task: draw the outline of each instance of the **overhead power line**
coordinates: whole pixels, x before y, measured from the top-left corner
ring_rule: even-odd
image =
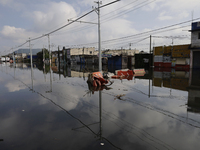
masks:
[[[149,0],[147,0],[135,6],[133,7],[135,8],[128,10],[130,9],[120,12],[120,13],[113,16],[109,17],[103,20],[106,20],[101,22],[104,23],[119,17],[126,14],[141,8],[149,4],[154,2],[155,1],[157,0],[150,1],[152,2],[148,2]],[[146,3],[147,1],[148,3]]]
[[[91,11],[76,19],[69,23],[64,25],[65,26],[59,27],[59,28],[52,31],[48,33],[44,34],[41,36],[34,38],[29,41],[31,41],[39,39],[43,37],[51,34],[64,28],[67,26],[68,26],[73,23],[84,17],[89,14],[93,12],[95,10],[91,10]]]
[[[69,23],[61,27],[50,32],[46,34],[44,34],[40,36],[35,38],[32,38],[28,41],[32,41],[37,40],[51,34],[60,30],[66,27],[67,26],[68,26],[73,23],[80,19],[93,12],[94,11],[96,10],[94,9],[89,12],[80,17]],[[117,0],[112,2],[99,7],[100,8],[102,8],[106,6],[116,2],[121,0]],[[20,45],[17,47],[16,48],[23,46],[25,44]],[[137,1],[137,0],[133,2],[130,3],[133,3]],[[145,2],[140,3],[139,5],[143,3]],[[26,45],[27,42],[25,42]],[[146,3],[145,5],[147,5]]]
[[[59,27],[59,28],[52,31],[43,35],[36,38],[31,39],[30,41],[36,40],[48,35],[53,34],[53,33],[58,31],[68,26],[77,21],[86,16],[96,10],[94,9],[85,14],[80,17],[76,18],[78,19],[73,20],[69,23],[61,27]],[[112,2],[99,7],[100,8],[102,8],[106,6],[114,3],[118,1],[119,1],[121,0],[117,0]]]
[[[65,25],[61,27],[46,34],[44,35],[49,35],[64,28],[69,25],[75,22],[89,14],[93,12],[95,10],[91,10],[91,11],[80,17]]]
[[[58,31],[66,27],[67,26],[68,26],[77,21],[86,16],[94,11],[96,11],[97,8],[94,9],[85,14],[80,17],[79,17],[71,22],[63,26],[48,33],[42,35],[38,37],[30,39],[23,44],[19,46],[17,46],[17,48],[22,46],[28,42],[42,38],[46,36],[49,36],[50,34],[54,34],[53,33]],[[111,2],[99,7],[99,9],[114,3],[119,1],[121,0],[116,0],[112,2]],[[13,49],[12,47],[10,50]]]
[[[148,31],[139,33],[137,34],[132,35],[118,38],[113,39],[109,40],[106,40],[107,42],[121,39],[124,39],[136,36],[143,34],[149,33],[161,30],[165,29],[179,25],[184,24],[190,22],[191,22],[191,20],[187,20],[189,21],[186,21],[179,23],[167,26],[163,27]],[[192,19],[195,20],[199,20],[200,18],[195,18],[197,19]]]
[[[102,43],[106,43],[113,42],[121,40],[123,40],[135,37],[144,36],[146,34],[148,34],[156,32],[169,28],[183,24],[188,23],[192,21],[199,20],[200,18],[198,18],[190,20],[175,24],[167,26],[160,28],[159,28],[152,30],[136,34],[123,37],[121,37],[113,39],[102,41]],[[66,27],[67,26],[68,26],[78,20],[84,17],[94,11],[94,9],[84,15],[69,23],[63,26],[48,33],[47,33],[35,38],[31,38],[30,41],[36,40],[41,38],[50,34],[52,34]],[[79,44],[80,45],[86,45],[95,44],[98,42],[92,42],[94,43]],[[26,44],[27,42],[24,43],[14,48],[16,48],[20,47]],[[107,6],[108,4],[101,6],[100,8]],[[115,1],[111,3],[113,3],[117,1],[120,1],[118,0]]]
[[[152,1],[148,3],[145,2],[149,1],[150,0],[145,0],[147,1],[144,1],[139,4],[132,6],[129,8],[120,12],[117,13],[119,14],[112,15],[113,12],[116,12],[114,11],[112,11],[108,13],[101,16],[102,23],[104,23],[110,21],[123,15],[136,10],[149,4],[157,0]],[[77,32],[81,31],[94,27],[94,25],[87,25],[87,26],[79,28],[76,28],[80,26],[76,26],[70,29],[63,33],[63,32],[56,35],[64,34],[68,32],[68,33],[71,32]],[[125,6],[123,6],[118,9],[117,10],[117,11],[127,6],[126,4]],[[129,3],[128,6],[130,6],[130,4],[134,3],[139,0],[136,0],[136,1]],[[112,16],[105,18],[105,16],[109,15],[111,14]],[[88,20],[90,21],[93,21],[97,19],[97,18],[93,19]],[[145,3],[146,3],[147,4],[142,4]],[[138,6],[140,7],[137,7]]]
[[[145,37],[151,33],[151,34],[155,33],[154,34],[168,31],[175,30],[181,28],[187,27],[188,25],[187,26],[177,27],[178,28],[167,29],[168,27],[169,26],[164,27],[149,31],[136,34],[128,36],[118,38],[109,40],[106,40],[102,41],[102,44],[105,45],[107,43],[111,43],[118,42],[123,40],[123,43],[128,43],[133,42],[133,39],[130,38],[134,38],[134,40],[140,40],[137,38]],[[84,46],[91,45],[95,45],[98,43],[96,42],[92,42],[90,43],[74,44],[71,45]],[[162,29],[166,29],[168,30],[160,30]],[[170,27],[172,26],[171,24]],[[68,45],[70,45],[69,43]],[[112,43],[111,45],[113,45]]]
[[[188,37],[188,35],[180,35],[178,36],[153,36],[151,37],[160,38],[164,38],[173,39],[171,38],[176,39],[182,39]]]
[[[64,28],[69,25],[77,21],[91,13],[96,10],[96,8],[87,13],[78,18],[67,24],[61,27],[46,34],[44,35],[49,35]],[[115,1],[114,1],[99,7],[100,8],[102,8],[109,5],[119,1],[121,0],[117,0]]]

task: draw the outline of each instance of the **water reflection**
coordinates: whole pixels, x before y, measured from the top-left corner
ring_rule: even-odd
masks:
[[[1,139],[5,139],[0,144],[4,149],[13,149],[10,145],[14,145],[16,149],[100,149],[100,145],[105,149],[140,149],[144,150],[148,149],[194,149],[200,145],[198,139],[200,138],[199,133],[200,124],[199,105],[199,75],[199,70],[191,71],[161,70],[148,70],[144,76],[134,77],[134,80],[115,80],[110,90],[103,89],[95,90],[90,87],[87,83],[87,76],[89,72],[96,71],[94,66],[85,67],[81,66],[72,67],[64,66],[60,67],[52,64],[52,70],[48,69],[48,65],[42,67],[37,65],[22,67],[24,65],[1,67],[1,74],[0,79],[2,92],[8,96],[1,96],[0,117],[2,121],[0,132],[2,133]],[[108,68],[103,72],[110,72]],[[124,95],[119,97],[116,95]],[[13,131],[8,133],[7,131]]]
[[[171,92],[172,94],[172,89],[182,90],[183,91],[187,91],[188,93],[188,101],[186,105],[188,106],[187,109],[189,112],[198,113],[200,109],[200,93],[199,95],[200,87],[200,82],[199,78],[200,74],[200,70],[196,69],[186,70],[181,70],[169,69],[155,68],[153,74],[153,86],[158,87],[164,87],[170,89],[170,93],[169,97],[172,97]]]
[[[199,111],[200,109],[199,105],[200,101],[200,97],[199,93],[200,87],[200,80],[199,78],[200,74],[200,70],[196,69],[190,70],[178,70],[166,68],[155,68],[152,70],[146,70],[146,74],[143,76],[135,76],[134,79],[134,83],[136,79],[145,79],[149,80],[148,91],[145,95],[149,97],[156,97],[150,91],[153,91],[153,87],[158,87],[162,88],[162,87],[166,88],[170,91],[168,96],[158,96],[161,97],[166,97],[171,98],[173,97],[172,92],[173,89],[177,90],[186,91],[188,92],[188,111],[192,112],[193,109],[195,113]],[[69,77],[74,77],[83,78],[86,82],[86,79],[91,71],[92,72],[98,71],[98,66],[88,65],[90,66],[83,65],[69,66],[62,64],[57,64],[53,63],[51,67],[49,65],[45,64],[43,66],[35,64],[31,65],[29,64],[19,63],[13,64],[7,63],[3,63],[0,65],[8,67],[13,68],[14,68],[14,77],[16,68],[18,68],[24,70],[30,69],[31,71],[31,78],[32,88],[31,88],[33,91],[34,77],[34,72],[33,68],[38,69],[43,72],[46,83],[47,74],[49,73],[49,90],[45,91],[48,92],[52,92],[52,86],[53,88],[52,81],[52,77],[54,81],[54,74],[58,74],[59,75],[59,79],[60,81],[62,75],[64,78]],[[95,91],[102,91],[103,89],[108,90],[112,88],[105,86],[99,88],[95,88],[89,84],[88,85],[88,93],[90,93],[90,91],[93,95]],[[113,72],[113,70],[107,70],[110,69],[104,66],[102,70],[106,73],[111,72],[109,71]],[[133,77],[131,77],[132,81]]]
[[[199,93],[200,87],[200,80],[199,78],[200,74],[200,70],[196,69],[190,70],[177,70],[169,68],[155,68],[152,70],[146,70],[146,74],[143,76],[135,76],[134,79],[134,83],[136,79],[145,79],[149,80],[148,91],[145,95],[149,97],[156,97],[149,91],[153,91],[153,87],[168,88],[170,92],[168,96],[158,96],[163,98],[166,97],[171,98],[173,97],[172,92],[173,89],[177,90],[186,91],[188,92],[188,101],[186,105],[188,106],[187,110],[190,112],[198,113],[200,109],[200,97]],[[15,75],[15,70],[16,68],[23,69],[30,69],[31,71],[31,76],[32,88],[31,88],[33,91],[34,77],[33,68],[36,69],[36,68],[43,72],[46,83],[47,74],[49,73],[49,90],[45,91],[48,92],[52,92],[52,86],[53,88],[52,81],[52,75],[54,81],[54,74],[58,74],[59,75],[59,79],[60,81],[62,75],[64,78],[69,77],[74,77],[83,78],[85,81],[91,71],[92,72],[98,71],[98,66],[88,65],[90,66],[83,65],[69,66],[62,64],[57,64],[53,63],[51,67],[47,64],[42,65],[44,66],[34,64],[31,66],[30,64],[18,63],[15,64],[5,63],[0,64],[7,67],[14,68],[14,77]],[[95,88],[89,84],[88,85],[88,92],[86,93],[94,94],[95,91],[109,90],[112,89],[106,86],[103,86],[99,88]],[[114,72],[112,67],[112,70],[110,70],[105,65],[102,70],[106,73],[110,72]],[[132,80],[133,78],[132,76],[131,79],[126,79],[128,80]]]
[[[65,112],[71,117],[79,122],[82,126],[80,127],[72,128],[72,130],[76,131],[81,128],[85,128],[89,130],[99,141],[99,145],[104,146],[104,141],[105,141],[110,144],[110,145],[116,149],[120,149],[107,139],[106,138],[102,136],[102,106],[101,104],[102,98],[101,94],[102,95],[101,91],[99,91],[99,122],[90,124],[89,125],[85,123],[80,119],[71,113],[66,109],[57,103],[52,99],[48,97],[43,93],[40,91],[38,91],[37,88],[35,88],[36,90],[34,90],[33,86],[34,78],[33,66],[29,67],[31,68],[31,87],[22,80],[15,78],[12,74],[8,74],[16,80],[23,84],[25,86],[31,91],[34,93],[38,94],[41,97],[48,100],[57,107]],[[89,127],[92,125],[96,125],[94,124],[99,124],[99,130],[100,131],[96,132],[91,128]],[[13,67],[15,68],[14,69],[18,67],[21,69],[24,69],[21,66],[23,65],[17,65]],[[48,93],[53,92],[51,88],[51,91],[46,91],[46,93]],[[52,88],[52,80],[50,80],[50,84]],[[51,70],[49,73],[51,74]]]
[[[191,70],[190,74],[189,83],[189,87],[187,88],[188,90],[188,101],[187,106],[188,104],[188,109],[187,109],[189,112],[200,113],[200,77],[199,79],[200,75],[200,70],[196,69],[192,69],[194,70]]]

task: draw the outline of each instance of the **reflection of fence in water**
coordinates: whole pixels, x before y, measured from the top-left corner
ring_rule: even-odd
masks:
[[[144,130],[134,125],[112,113],[108,112],[103,109],[103,114],[104,114],[103,118],[108,119],[108,117],[110,117],[114,119],[114,120],[118,119],[121,123],[121,125],[118,124],[115,124],[119,127],[125,131],[133,134],[139,139],[148,144],[156,148],[151,142],[158,144],[168,149],[172,148],[171,146],[158,139]],[[153,107],[155,106],[150,106],[149,104],[145,104],[137,101],[131,98],[124,98],[125,101],[133,102],[134,103],[144,107],[155,111],[155,110],[159,112],[168,116],[167,112],[165,110],[161,110],[158,108]],[[52,99],[48,98],[40,93],[36,91],[33,91],[46,99],[50,100],[51,102],[65,111],[67,111],[61,106],[60,106],[53,101]],[[56,96],[59,96],[66,99],[66,98],[68,95],[61,93],[57,92],[57,93],[54,92],[50,93]],[[98,107],[88,102],[82,101],[85,103],[93,107],[98,108]],[[79,84],[74,85],[73,83],[73,86],[83,86],[84,88],[87,86],[82,85],[78,83]],[[77,98],[72,97],[71,96],[70,101],[75,102],[73,101]],[[122,125],[124,125],[128,127],[129,128],[124,128]],[[114,93],[112,94],[111,92],[111,96],[112,96],[116,95]],[[110,120],[111,122],[115,123],[114,121]],[[90,128],[88,129],[92,132],[93,132]],[[138,133],[141,133],[141,135],[136,134]],[[88,125],[82,124],[86,126]],[[26,87],[30,88],[29,86]],[[134,131],[130,131],[133,130],[134,128]],[[70,84],[70,82],[67,83]],[[106,93],[106,94],[110,95],[107,93]],[[173,117],[171,113],[171,116]],[[134,132],[138,131],[137,132],[137,133]],[[23,83],[22,80],[21,82]],[[64,81],[63,84],[65,83]],[[78,104],[78,99],[77,102]],[[68,114],[71,115],[73,114]],[[60,81],[59,83],[61,83]],[[67,113],[69,113],[68,111]],[[178,117],[180,117],[179,115]],[[176,119],[175,117],[174,119]]]
[[[176,114],[171,112],[157,107],[153,105],[149,104],[139,101],[132,99],[134,98],[127,97],[123,97],[123,99],[122,100],[130,102],[138,105],[143,107],[160,113],[166,116],[176,120],[183,123],[191,126],[196,128],[200,128],[200,122],[195,120],[195,119],[188,118],[188,115],[187,117],[179,115]],[[165,97],[164,95],[164,97],[162,96],[152,95],[152,97],[171,98],[170,97],[173,99],[176,99],[176,97],[170,96]],[[145,95],[148,96],[150,95],[146,94],[143,92],[135,88],[130,88],[134,90],[135,90],[135,91]],[[106,93],[106,94],[114,96],[114,94],[112,94]],[[185,120],[180,120],[183,119]],[[189,121],[191,122],[188,122]]]

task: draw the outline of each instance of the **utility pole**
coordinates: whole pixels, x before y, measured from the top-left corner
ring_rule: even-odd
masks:
[[[48,33],[47,37],[48,35],[48,39],[49,51],[49,57],[50,71],[50,91],[48,92],[52,92],[52,78],[51,65],[51,56],[50,43],[50,38]]]
[[[99,126],[100,130],[99,130],[100,144],[102,146],[104,146],[104,143],[102,139],[102,92],[103,91],[99,90]]]
[[[65,48],[63,48],[64,59],[63,57],[64,64],[66,64],[66,59]],[[71,49],[70,50],[71,52]]]
[[[14,58],[14,51],[13,54],[13,65],[15,63]]]
[[[101,37],[100,22],[100,4],[102,4],[102,1],[97,1],[99,2],[94,2],[98,4],[97,12],[98,16],[98,42],[99,56],[99,71],[102,71],[102,65],[101,50]]]
[[[15,64],[15,53],[13,52],[13,64]],[[12,50],[13,51],[13,47]]]
[[[18,62],[18,49],[17,51],[17,64]]]
[[[102,4],[102,1],[100,1],[94,2],[98,4],[98,8],[96,9],[95,10],[98,15],[98,42],[99,56],[99,71],[102,71],[102,64],[101,49],[101,35],[100,20],[100,8],[101,8],[114,3],[119,1],[121,0],[118,0],[114,1],[110,3],[106,4],[102,6],[99,5]]]
[[[149,55],[149,70],[150,68],[150,64],[151,52],[151,40],[152,36],[150,34],[150,42]]]
[[[150,42],[149,55],[149,93],[148,97],[150,98],[150,71],[151,73],[150,68],[150,64],[151,60],[150,62],[151,58],[151,40],[152,36],[150,34]]]
[[[50,67],[51,65],[51,56],[50,43],[50,38],[48,33],[47,37],[48,35],[48,39],[49,51],[49,57]]]
[[[59,81],[61,76],[60,75],[60,54],[59,45],[58,47],[58,62],[59,74]]]
[[[43,47],[43,64],[45,61],[45,53],[44,44]]]
[[[33,91],[33,71],[32,58],[32,50],[30,42],[30,37],[29,40],[29,44],[30,52],[31,66],[31,74],[32,88],[32,93]]]
[[[81,17],[79,17],[79,18],[75,20],[71,20],[71,19],[67,21],[73,21],[70,23],[77,22],[84,23],[97,24],[92,22],[79,21],[77,21],[90,13],[94,11],[98,14],[98,43],[99,59],[99,71],[102,71],[102,67],[101,52],[101,36],[100,21],[100,8],[102,8],[109,5],[119,1],[121,0],[115,0],[115,1],[108,3],[102,6],[99,5],[102,4],[102,1],[93,1],[98,4],[98,8],[96,8],[86,14]],[[62,27],[50,33],[50,34],[66,26],[68,25],[66,25]]]
[[[30,54],[31,66],[32,68],[32,50],[30,42],[30,37],[29,39],[29,44]]]

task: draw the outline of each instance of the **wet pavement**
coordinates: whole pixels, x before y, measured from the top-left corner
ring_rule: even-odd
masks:
[[[200,77],[199,70],[189,70],[179,71],[171,69],[169,70],[154,69],[146,72],[145,76],[136,76],[129,80],[111,79],[114,83],[109,88],[95,91],[88,87],[87,80],[87,76],[90,71],[97,71],[95,66],[88,67],[84,66],[58,67],[53,64],[51,73],[48,66],[40,66],[34,65],[33,69],[27,64],[18,64],[15,66],[8,64],[0,64],[0,149],[5,150],[20,150],[24,149],[33,150],[55,150],[71,149],[75,150],[90,149],[99,149],[110,150],[114,149],[133,150],[152,150],[156,149],[163,150],[190,150],[197,149],[200,145]],[[111,72],[116,71],[108,68],[106,71]]]

